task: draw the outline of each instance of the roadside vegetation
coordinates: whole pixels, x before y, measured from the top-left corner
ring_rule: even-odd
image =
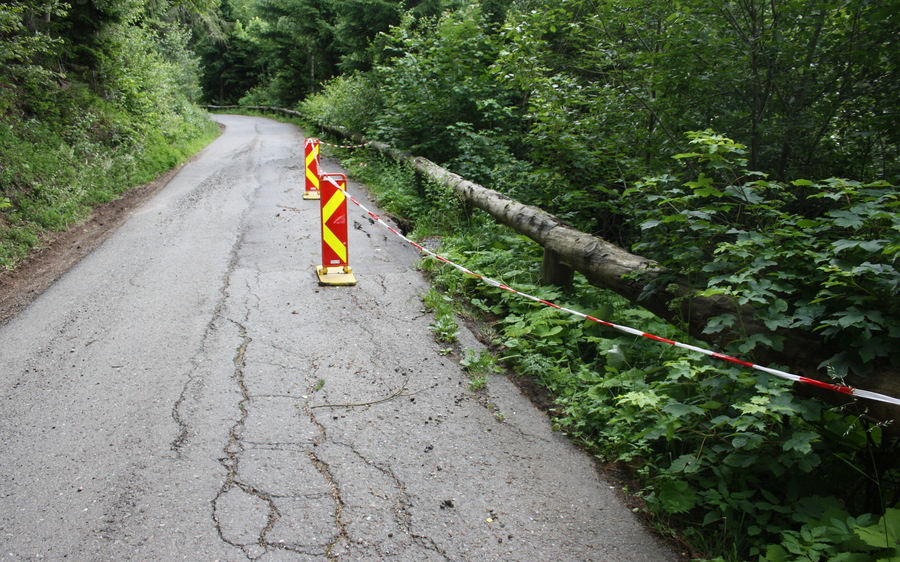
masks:
[[[46,233],[69,228],[88,216],[92,208],[179,165],[216,136],[219,130],[196,105],[200,92],[196,59],[189,48],[190,31],[168,9],[175,6],[156,2],[153,9],[139,1],[74,5],[23,0],[0,4],[0,267],[11,268],[44,242]]]
[[[896,453],[896,439],[853,409],[833,408],[793,393],[788,383],[773,376],[720,362],[702,355],[572,317],[467,276],[435,260],[425,259],[422,264],[435,286],[423,300],[437,314],[433,329],[438,340],[451,341],[457,327],[452,315],[464,314],[479,320],[481,337],[504,366],[537,380],[554,394],[556,407],[550,412],[557,428],[605,462],[615,463],[629,471],[645,504],[640,508],[665,536],[672,537],[698,560],[754,561],[835,560],[891,560],[895,555],[900,519],[900,465]],[[579,274],[570,289],[539,285],[542,248],[479,212],[471,213],[463,204],[374,151],[356,149],[339,152],[345,167],[374,191],[382,207],[415,229],[407,234],[415,239],[440,237],[440,255],[526,293],[590,315],[670,339],[705,345],[616,295],[589,285]],[[485,358],[468,353],[462,363],[472,374],[472,390],[479,390],[486,382]],[[742,357],[761,342],[739,341],[726,349]],[[784,264],[796,250],[788,246],[774,251]],[[761,300],[764,296],[745,289],[745,294]]]

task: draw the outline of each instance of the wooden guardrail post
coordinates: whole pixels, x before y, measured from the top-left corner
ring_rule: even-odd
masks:
[[[541,285],[552,285],[564,288],[572,288],[574,277],[574,270],[560,261],[560,254],[550,248],[544,247],[541,274]]]

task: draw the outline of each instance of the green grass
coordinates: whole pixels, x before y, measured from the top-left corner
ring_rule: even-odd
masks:
[[[44,232],[66,230],[88,217],[94,207],[115,199],[132,188],[147,182],[181,164],[219,135],[219,128],[212,122],[198,114],[185,121],[178,130],[147,135],[141,142],[122,144],[109,143],[106,138],[94,138],[65,127],[34,121],[22,123],[0,122],[0,204],[0,268],[12,269],[42,244]]]

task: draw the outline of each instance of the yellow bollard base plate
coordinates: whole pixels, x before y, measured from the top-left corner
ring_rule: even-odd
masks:
[[[316,270],[319,280],[319,285],[343,286],[356,285],[357,281],[355,277],[352,273],[345,273],[342,267],[334,267],[330,268],[322,266],[316,266]]]
[[[304,193],[303,198],[305,200],[317,200],[321,199],[320,193],[317,191],[308,191]]]

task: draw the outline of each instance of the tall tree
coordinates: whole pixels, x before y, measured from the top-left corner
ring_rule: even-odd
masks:
[[[339,68],[341,72],[364,71],[372,68],[372,54],[369,47],[371,42],[378,34],[386,32],[393,26],[400,24],[401,7],[398,1],[372,0],[344,0],[336,3],[337,19],[335,29],[336,48],[340,56]]]
[[[57,57],[61,41],[49,34],[48,23],[54,18],[66,14],[59,8],[39,10],[36,2],[23,2],[19,1],[0,5],[0,117],[17,117],[23,112],[29,112],[28,101],[23,94],[23,90],[40,91],[54,88],[56,79],[60,76],[53,64]]]
[[[218,104],[237,104],[244,95],[260,83],[263,75],[263,70],[258,46],[247,24],[251,19],[242,17],[240,7],[236,8],[231,0],[222,0],[218,12],[222,22],[223,34],[219,36],[208,34],[199,39],[194,47],[201,59],[201,82],[204,100]],[[250,22],[251,26],[258,26],[260,22]]]
[[[337,56],[334,32],[336,20],[336,4],[326,0],[261,0],[252,6],[261,23],[256,32],[263,66],[265,70],[265,92],[262,100],[275,104],[290,106],[318,89],[320,83],[336,75],[337,71]]]
[[[548,8],[523,10],[512,14],[507,26],[510,44],[498,69],[533,100],[535,145],[543,145],[548,131],[560,139],[575,138],[575,155],[596,144],[593,137],[616,140],[617,149],[585,154],[587,167],[596,170],[631,162],[654,166],[655,155],[662,154],[686,131],[711,127],[748,142],[751,169],[763,169],[777,177],[845,175],[890,176],[897,173],[896,128],[889,126],[898,82],[898,52],[890,47],[900,39],[900,4],[895,0],[875,3],[864,0],[840,0],[806,3],[789,0],[744,0],[723,4],[691,0],[674,4],[660,0],[618,2],[595,0],[567,0]]]
[[[446,160],[459,154],[452,136],[461,129],[493,129],[495,117],[501,119],[505,116],[497,99],[504,95],[488,70],[497,53],[497,46],[487,30],[484,18],[476,5],[445,13],[441,18],[416,20],[408,13],[402,25],[393,28],[389,37],[383,37],[382,50],[392,55],[376,69],[385,101],[385,109],[373,126],[376,135],[397,145],[428,157]]]

